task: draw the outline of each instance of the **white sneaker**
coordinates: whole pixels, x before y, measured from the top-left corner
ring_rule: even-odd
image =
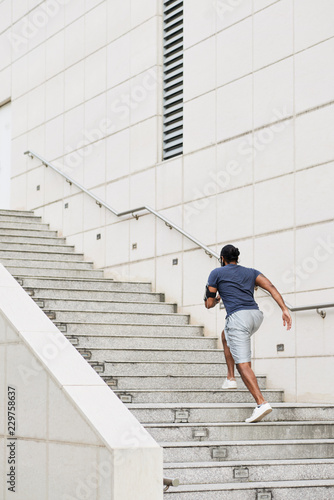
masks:
[[[222,389],[237,389],[237,384],[236,380],[229,380],[227,377],[222,386]]]
[[[260,406],[256,406],[251,416],[245,420],[245,422],[250,423],[261,421],[265,416],[271,412],[272,412],[272,408],[269,403],[265,403]]]

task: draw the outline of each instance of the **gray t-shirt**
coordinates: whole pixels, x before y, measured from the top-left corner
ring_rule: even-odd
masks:
[[[261,272],[252,268],[243,267],[237,264],[227,264],[229,265],[214,269],[210,274],[208,280],[208,285],[217,289],[226,309],[227,317],[236,311],[248,309],[260,309],[254,299],[254,295],[255,281],[257,277]]]

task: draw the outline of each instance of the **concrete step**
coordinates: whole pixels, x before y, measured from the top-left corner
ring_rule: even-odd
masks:
[[[172,338],[176,337],[184,337],[185,339],[188,337],[198,336],[198,338],[203,338],[203,327],[194,325],[156,325],[145,323],[147,324],[116,323],[114,324],[99,322],[68,321],[65,322],[67,323],[55,321],[56,326],[64,333],[68,335],[90,335],[99,336],[110,335],[111,337],[118,336],[123,336],[127,337],[131,336],[138,337],[158,337],[163,336]]]
[[[78,261],[56,260],[52,260],[24,259],[20,259],[0,258],[0,262],[7,268],[12,267],[40,269],[70,270],[93,270],[93,263],[91,262]]]
[[[155,303],[164,302],[164,294],[148,292],[118,291],[81,290],[70,290],[65,288],[61,289],[52,288],[48,287],[49,288],[44,288],[26,289],[29,290],[34,290],[33,296],[36,298],[45,299],[81,300],[83,300],[121,302],[127,302],[129,303],[136,302]]]
[[[84,278],[88,279],[93,278],[103,278],[103,270],[79,269],[74,270],[70,269],[42,268],[17,267],[15,266],[5,266],[10,273],[16,278],[25,277],[29,276],[34,278],[39,277],[47,279],[53,277],[61,278],[65,279],[72,278]]]
[[[326,480],[285,481],[262,482],[248,483],[213,484],[207,485],[183,485],[176,488],[172,488],[164,494],[172,500],[307,500],[332,500],[334,497],[334,480]]]
[[[5,216],[18,216],[23,218],[25,217],[29,217],[34,216],[34,212],[32,211],[9,210],[1,209],[0,211],[0,215]]]
[[[12,228],[8,228],[0,227],[0,240],[4,239],[11,236],[19,236],[20,238],[29,237],[33,237],[40,238],[38,237],[56,238],[58,235],[57,231],[53,231],[48,229],[40,229]]]
[[[2,222],[29,223],[42,223],[42,219],[40,216],[30,215],[31,214],[25,215],[21,215],[2,213],[0,211],[0,226]]]
[[[0,245],[11,243],[26,245],[26,244],[45,245],[52,246],[55,248],[59,246],[66,246],[66,239],[63,237],[50,236],[34,235],[30,235],[22,234],[19,230],[17,234],[10,234],[12,235],[0,233]],[[70,246],[67,248],[71,248]]]
[[[141,390],[116,390],[114,391],[124,402],[137,404],[154,403],[182,403],[186,401],[189,403],[230,403],[253,402],[253,398],[249,391],[244,389],[233,390],[213,389],[182,389],[176,390],[145,389]],[[283,391],[279,390],[263,390],[264,397],[272,402],[283,402]],[[180,424],[164,424],[168,426]],[[193,426],[198,424],[188,424]],[[148,424],[153,426],[156,424]]]
[[[189,403],[185,402],[180,404],[131,404],[129,407],[134,415],[143,423],[175,423],[177,419],[175,415],[179,412],[183,412],[187,415],[183,421],[191,423],[216,422],[243,422],[252,414],[255,404],[247,403],[204,403]],[[334,406],[330,405],[324,405],[297,403],[272,403],[273,411],[265,417],[265,421],[275,422],[294,421],[334,421]]]
[[[113,301],[95,300],[97,299],[64,299],[60,298],[48,299],[40,299],[34,296],[35,300],[41,308],[49,310],[69,310],[74,311],[102,313],[103,312],[131,312],[161,314],[171,314],[178,311],[176,304],[173,304],[161,302],[150,303],[142,302]]]
[[[108,291],[151,292],[151,283],[147,282],[122,282],[104,278],[96,279],[89,278],[83,279],[77,279],[66,277],[61,278],[57,277],[50,278],[46,277],[40,277],[26,276],[22,275],[22,286],[30,288],[42,288],[65,289],[69,290]]]
[[[28,231],[34,230],[41,231],[49,231],[49,224],[47,224],[35,221],[24,220],[17,221],[5,220],[0,218],[0,233],[4,230],[10,229]]]
[[[283,422],[270,422],[262,421],[255,425],[251,425],[244,422],[230,423],[207,423],[195,424],[191,423],[145,424],[147,429],[156,441],[162,442],[195,441],[223,441],[278,440],[282,439],[287,440],[312,439],[334,439],[334,421],[315,421],[305,422],[301,421]]]
[[[34,243],[34,239],[31,237],[31,242],[27,243],[14,242],[0,241],[0,250],[3,252],[9,251],[12,252],[30,252],[47,253],[53,255],[55,252],[56,254],[60,253],[68,255],[73,255],[75,247],[72,245],[58,244],[59,239],[64,239],[60,238],[56,240],[58,242],[51,245],[40,243]],[[83,254],[75,254],[80,256]]]
[[[76,262],[83,261],[84,257],[83,254],[80,254],[72,252],[48,252],[38,251],[16,250],[2,250],[0,246],[0,259],[19,260],[19,261],[29,259],[29,260],[48,261],[72,261]]]
[[[82,335],[78,334],[74,335],[65,334],[75,347],[85,348],[89,348],[93,347],[102,349],[106,348],[123,350],[132,349],[134,345],[139,349],[151,349],[153,350],[159,348],[168,350],[175,349],[185,349],[189,348],[196,349],[215,349],[217,345],[217,339],[205,337],[179,337],[157,336],[152,337],[148,336],[143,337],[132,335],[133,336],[115,335]]]
[[[334,459],[298,459],[294,460],[282,460],[250,461],[246,460],[240,461],[201,462],[169,463],[164,465],[164,473],[165,477],[179,478],[182,485],[201,484],[220,484],[244,482],[268,482],[277,480],[277,478],[281,478],[285,481],[306,480],[317,480],[334,479]]]
[[[161,313],[117,312],[90,312],[67,310],[65,311],[53,309],[52,312],[52,317],[56,322],[65,323],[69,321],[75,321],[100,323],[99,322],[112,324],[116,323],[131,324],[173,325],[187,325],[189,322],[189,315],[185,314],[167,313]],[[79,273],[84,271],[75,271]],[[85,271],[87,273],[94,271]],[[46,309],[45,312],[47,314]]]
[[[108,373],[104,372],[106,366],[102,363],[96,366],[92,365],[105,381],[113,390],[117,389],[128,392],[128,391],[145,389],[152,390],[156,389],[161,390],[171,390],[188,389],[192,390],[209,389],[219,390],[220,389],[224,379],[221,375],[209,376],[204,375],[198,376],[139,376],[134,373],[130,376],[124,376],[120,375],[114,370],[112,374],[108,367]],[[258,375],[257,378],[260,389],[266,389],[266,376]],[[238,387],[245,390],[245,386],[239,377],[237,377]],[[170,414],[167,410],[168,418]]]
[[[87,348],[78,348],[79,352],[83,354],[86,359],[109,362],[121,362],[125,360],[127,362],[139,362],[152,361],[157,362],[161,361],[167,363],[171,362],[186,363],[221,363],[225,364],[224,352],[219,349],[192,349],[190,345],[188,349],[177,349],[167,350],[163,348],[146,348],[148,349],[133,348],[125,349],[124,347],[119,349],[113,349],[109,348],[101,349],[95,347]]]
[[[200,376],[204,373],[208,376],[220,375],[222,377],[226,376],[227,370],[226,364],[222,361],[214,364],[210,363],[192,362],[187,363],[175,361],[149,361],[135,362],[123,360],[116,362],[110,362],[106,360],[105,365],[105,373],[123,375],[131,375],[134,373],[138,376],[162,376],[171,377],[178,376],[183,377],[196,375]]]
[[[321,459],[332,458],[334,453],[334,439],[315,439],[285,440],[282,439],[278,440],[273,440],[227,441],[167,442],[163,443],[164,462],[198,462],[217,461],[218,456],[223,461],[240,461],[241,465],[247,456],[247,460],[264,460],[313,459],[319,458]]]

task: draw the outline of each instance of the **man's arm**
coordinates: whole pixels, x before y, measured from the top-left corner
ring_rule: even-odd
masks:
[[[220,299],[219,295],[215,297],[210,297],[205,300],[205,307],[208,309],[215,307],[220,301]],[[208,285],[209,292],[214,293],[216,294],[217,292],[217,288],[216,288],[209,286]]]
[[[292,319],[289,311],[285,303],[283,298],[276,288],[264,275],[261,274],[256,277],[255,284],[268,291],[279,306],[281,308],[282,312],[283,326],[287,326],[287,330],[290,330],[292,325]]]

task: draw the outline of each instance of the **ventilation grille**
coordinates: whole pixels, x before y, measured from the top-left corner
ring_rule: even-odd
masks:
[[[167,159],[183,153],[183,0],[164,0],[164,82],[163,109],[163,121],[164,131],[163,144],[163,158]]]

